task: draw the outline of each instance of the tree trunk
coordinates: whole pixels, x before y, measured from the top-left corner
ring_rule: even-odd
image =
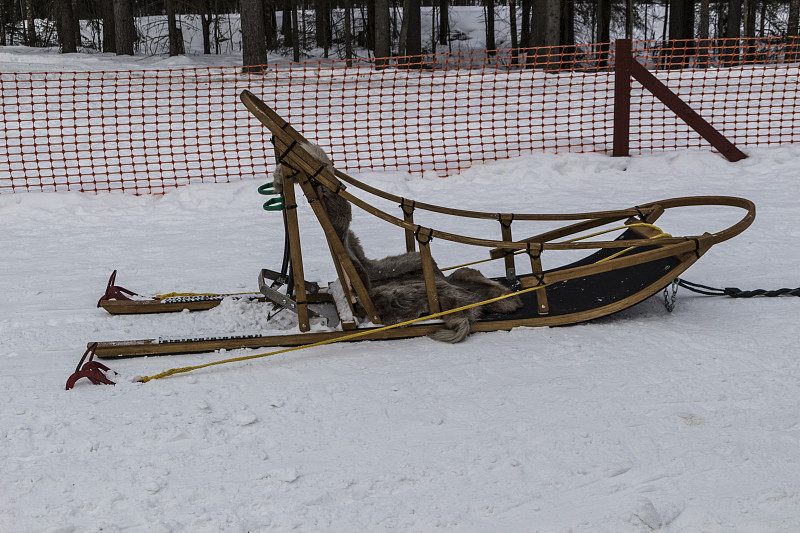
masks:
[[[330,9],[330,5],[328,0],[314,0],[315,18],[315,41],[317,46],[321,48],[325,48],[329,46],[329,39],[328,41],[329,31],[328,24]]]
[[[37,42],[37,35],[35,25],[35,20],[33,8],[33,0],[25,0],[24,5],[23,3],[25,13],[24,17],[26,21],[25,38],[25,44],[28,46],[36,46]]]
[[[264,17],[262,0],[240,0],[241,28],[242,34],[243,68],[244,72],[260,72],[268,62],[266,48],[266,41],[264,27]]]
[[[116,52],[116,37],[115,20],[113,0],[102,0],[103,34],[103,41],[102,48],[103,52],[112,53]]]
[[[201,30],[203,42],[203,53],[207,55],[211,53],[211,38],[210,29],[212,18],[212,11],[211,0],[200,0],[199,10],[201,21]]]
[[[634,4],[633,0],[626,0],[626,4],[625,31],[625,39],[633,39],[634,12]]]
[[[509,19],[511,38],[511,64],[516,65],[518,61],[518,50],[519,44],[517,30],[516,4],[516,0],[508,0],[509,14]]]
[[[366,8],[366,20],[364,17],[364,10],[363,5],[360,9],[361,13],[363,28],[364,28],[365,47],[374,52],[375,46],[375,1],[368,1]]]
[[[439,0],[439,13],[440,17],[439,22],[439,42],[446,45],[449,41],[450,24],[449,26],[449,13],[448,0]]]
[[[565,69],[570,69],[574,67],[576,49],[575,44],[574,25],[575,27],[575,15],[574,2],[570,0],[561,0],[561,29],[560,33],[561,57],[561,63],[560,68]]]
[[[789,5],[789,11],[787,32],[787,36],[798,36],[800,23],[800,0],[790,0]]]
[[[353,55],[352,44],[352,8],[350,0],[343,0],[344,18],[344,28],[345,50],[345,58],[347,60],[347,65],[350,66]]]
[[[114,0],[116,55],[134,55],[135,30],[131,0]]]
[[[722,61],[725,66],[731,66],[738,63],[739,53],[739,41],[741,34],[742,4],[742,0],[729,0],[729,4],[727,24],[725,36],[726,37],[722,55]]]
[[[291,32],[292,37],[291,39],[293,51],[293,59],[296,63],[300,61],[300,45],[299,30],[298,17],[297,4],[295,0],[290,0],[291,8],[292,25]]]
[[[173,0],[164,0],[164,2],[168,25],[169,53],[170,56],[175,56],[185,54],[182,32],[178,27]]]
[[[484,5],[486,25],[485,24],[486,36],[486,48],[490,55],[494,55],[497,47],[496,45],[495,32],[495,0],[484,0]]]
[[[8,16],[7,5],[4,1],[0,3],[0,46],[6,46],[7,42],[6,25],[8,24],[10,17]]]
[[[76,33],[75,29],[76,23],[73,8],[72,0],[60,0],[57,5],[58,11],[59,25],[58,23],[61,53],[77,53],[77,45],[75,37]]]
[[[543,37],[544,39],[543,45],[547,48],[543,49],[544,55],[545,68],[550,69],[556,69],[560,68],[561,60],[561,50],[559,45],[561,41],[561,0],[545,0],[544,25]]]
[[[597,41],[600,43],[598,60],[600,68],[608,66],[609,62],[610,25],[611,20],[611,0],[597,0],[597,9],[596,13],[597,29]]]
[[[375,40],[375,48],[374,53],[376,58],[389,58],[391,54],[390,11],[390,5],[389,0],[375,0],[375,26],[374,30]],[[376,62],[377,67],[384,67],[386,62]]]
[[[743,18],[744,36],[746,38],[746,61],[751,62],[755,60],[756,54],[754,39],[755,35],[757,4],[755,0],[744,0],[743,13]]]
[[[798,37],[800,22],[800,0],[790,0],[789,7],[789,12],[787,28],[787,38],[789,50],[787,52],[785,60],[789,62],[796,62],[800,56],[800,37]]]
[[[709,36],[710,6],[709,0],[700,0],[699,34],[697,65],[700,68],[707,68],[709,61],[709,49],[710,45]]]
[[[262,8],[264,12],[263,21],[266,40],[265,41],[267,50],[273,50],[277,49],[277,25],[276,4],[275,0],[263,0],[262,4]]]
[[[694,34],[694,0],[670,0],[669,35],[670,40],[680,42],[673,42],[669,62],[671,68],[682,68],[688,62],[689,56],[692,52],[691,47],[692,47],[691,40]]]
[[[522,15],[520,41],[520,47],[524,49],[531,47],[531,8],[532,10],[531,0],[521,0],[522,11],[521,16]]]
[[[284,45],[288,46],[292,46],[292,22],[291,18],[292,4],[292,0],[283,0],[282,9],[282,18],[281,31],[284,41]]]
[[[421,11],[420,0],[405,0],[404,5],[403,20],[403,24],[406,28],[405,33],[405,43],[404,54],[408,56],[417,56],[421,54]]]

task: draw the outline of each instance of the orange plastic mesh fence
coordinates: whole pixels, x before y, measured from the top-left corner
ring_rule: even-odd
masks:
[[[53,72],[0,74],[0,145],[8,157],[0,157],[0,192],[73,190],[160,193],[175,186],[195,182],[224,182],[256,177],[265,179],[275,163],[268,133],[239,102],[238,95],[245,88],[259,96],[311,140],[320,144],[342,170],[393,169],[449,175],[476,162],[496,160],[537,152],[610,152],[612,147],[614,46],[607,43],[576,46],[434,55],[386,60],[371,59],[275,64],[260,72],[244,72],[236,67],[124,72]],[[634,56],[739,147],[797,142],[800,137],[800,117],[797,102],[799,45],[778,40],[739,40],[734,41],[634,42]],[[634,81],[632,92],[630,145],[632,153],[708,145]]]

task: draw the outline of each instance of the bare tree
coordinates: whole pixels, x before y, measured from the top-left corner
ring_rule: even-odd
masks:
[[[243,70],[247,71],[256,72],[261,71],[263,66],[267,64],[266,37],[265,39],[263,5],[261,0],[240,0],[241,27],[242,35],[243,65]]]

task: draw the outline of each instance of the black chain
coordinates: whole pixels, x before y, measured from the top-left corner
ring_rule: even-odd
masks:
[[[785,295],[794,296],[800,296],[800,287],[792,289],[784,288],[773,290],[756,289],[754,290],[743,290],[734,287],[720,288],[716,288],[687,281],[678,277],[677,279],[679,286],[696,293],[715,296],[729,296],[735,298],[748,298],[757,296],[774,297]]]

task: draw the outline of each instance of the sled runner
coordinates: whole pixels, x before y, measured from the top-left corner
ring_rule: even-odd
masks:
[[[521,307],[509,313],[486,313],[472,324],[472,331],[480,332],[512,329],[519,326],[559,326],[591,320],[626,309],[660,292],[716,244],[732,238],[746,229],[755,218],[755,205],[747,199],[723,196],[682,197],[658,201],[619,210],[563,214],[498,213],[454,209],[411,200],[378,190],[326,165],[308,151],[308,142],[293,127],[247,90],[240,96],[250,112],[271,131],[278,165],[282,168],[284,213],[292,275],[286,295],[291,312],[296,313],[300,333],[206,338],[167,338],[97,343],[94,354],[100,358],[160,355],[227,349],[301,345],[343,337],[347,340],[388,339],[428,335],[443,327],[439,318],[449,309],[442,309],[435,279],[436,266],[432,258],[436,240],[453,242],[484,252],[480,258],[503,261],[507,276],[495,279],[523,301]],[[431,319],[391,328],[384,327],[369,290],[325,210],[324,191],[402,230],[406,251],[419,251]],[[296,187],[305,195],[326,237],[338,279],[322,290],[305,280],[297,209]],[[744,214],[736,223],[720,231],[684,236],[669,236],[653,224],[667,211],[688,207],[712,208],[717,206],[742,209]],[[415,215],[423,211],[464,219],[494,220],[499,225],[498,240],[458,234],[416,224]],[[553,227],[536,235],[514,236],[512,225],[525,221],[549,222]],[[586,257],[544,270],[541,257],[557,256],[561,252],[584,252]],[[370,196],[395,203],[401,209],[397,217],[361,197]],[[112,307],[115,296],[111,276],[105,302]],[[316,327],[313,319],[325,316],[325,328]],[[276,296],[262,290],[263,298],[276,302]],[[164,303],[133,304],[157,309]],[[616,234],[614,239],[596,240],[604,234]],[[349,188],[360,190],[359,196],[350,193]]]

